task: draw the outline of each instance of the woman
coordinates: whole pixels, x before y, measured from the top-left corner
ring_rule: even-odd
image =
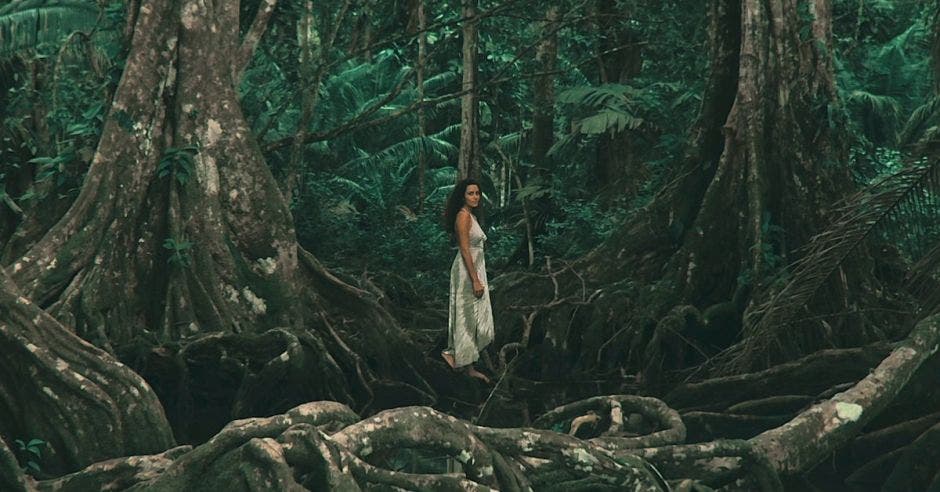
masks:
[[[486,275],[483,248],[486,237],[476,218],[476,212],[479,208],[481,197],[480,184],[472,179],[465,179],[457,183],[446,204],[444,219],[445,227],[450,234],[455,235],[459,250],[452,264],[450,275],[450,289],[448,335],[448,345],[441,355],[454,370],[467,366],[467,374],[490,384],[490,379],[473,367],[472,363],[478,360],[480,351],[492,341],[494,336],[494,326]]]

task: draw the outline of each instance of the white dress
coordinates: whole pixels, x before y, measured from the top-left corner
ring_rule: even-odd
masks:
[[[448,344],[446,352],[453,354],[456,368],[467,365],[479,360],[479,352],[494,339],[494,325],[489,293],[489,287],[486,274],[483,248],[486,236],[475,217],[471,214],[472,222],[469,234],[469,249],[477,275],[484,286],[484,295],[478,299],[474,294],[472,281],[459,250],[452,264],[450,275],[450,288],[448,334]]]

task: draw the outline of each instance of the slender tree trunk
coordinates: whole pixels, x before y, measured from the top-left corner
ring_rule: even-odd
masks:
[[[532,162],[535,168],[535,173],[531,180],[532,184],[539,183],[544,187],[550,187],[552,165],[548,153],[554,141],[554,72],[557,61],[557,33],[559,21],[559,12],[557,6],[548,7],[540,27],[540,40],[536,47],[536,71],[541,73],[533,82],[533,115],[531,135]],[[530,267],[534,264],[536,237],[541,234],[548,219],[553,214],[550,196],[543,196],[535,200],[524,200],[523,213],[525,218],[526,234],[509,261],[517,262],[525,255],[526,265]],[[518,187],[522,188],[521,181],[522,176],[517,168],[515,177]],[[503,160],[509,163],[508,157]]]
[[[477,13],[477,0],[462,0],[463,34],[463,69],[462,90],[467,92],[461,99],[461,135],[458,168],[458,180],[466,177],[479,178],[481,173],[480,166],[479,117],[479,98],[477,83],[478,64],[477,60],[478,46],[478,21],[475,17]]]
[[[305,12],[300,27],[301,59],[301,76],[304,81],[302,90],[301,114],[294,139],[291,145],[291,152],[286,174],[282,188],[286,202],[290,204],[295,193],[303,184],[302,178],[303,174],[305,143],[319,100],[320,87],[330,62],[330,58],[340,27],[344,22],[351,6],[351,0],[344,0],[324,38],[319,34],[323,29],[318,29],[314,9],[314,2],[308,0],[305,4]]]
[[[418,55],[416,75],[416,82],[419,102],[418,115],[419,135],[423,140],[426,136],[426,116],[423,104],[425,93],[424,84],[425,76],[427,35],[426,37],[427,20],[425,10],[425,0],[415,0],[416,6],[417,28],[419,32],[418,39]],[[423,143],[419,148],[418,163],[418,212],[423,212],[426,195],[426,179],[427,157]]]
[[[240,81],[245,70],[249,64],[264,33],[265,33],[271,17],[277,5],[277,0],[263,0],[260,4],[250,27],[241,43],[238,56],[237,63],[233,65],[233,79],[237,85]]]
[[[622,84],[639,75],[642,65],[642,52],[636,36],[629,26],[629,13],[620,8],[615,0],[598,0],[596,7],[598,26],[597,58],[599,71],[599,80],[601,84]],[[648,174],[641,161],[636,157],[633,142],[636,137],[634,133],[629,131],[624,131],[614,134],[604,134],[599,136],[597,146],[597,160],[596,175],[597,183],[606,191],[608,196],[622,197],[625,192],[630,197],[637,191]]]
[[[358,15],[358,19],[353,27],[349,43],[349,53],[356,53],[361,51],[360,55],[367,61],[371,61],[372,57],[372,49],[370,46],[373,41],[372,25],[375,7],[375,0],[366,0],[360,4]]]
[[[542,179],[548,178],[550,167],[547,154],[553,143],[554,131],[554,73],[557,56],[557,35],[559,11],[558,6],[552,6],[547,8],[541,30],[543,38],[536,47],[536,60],[537,72],[542,73],[535,80],[533,86],[533,103],[532,154],[533,163]]]

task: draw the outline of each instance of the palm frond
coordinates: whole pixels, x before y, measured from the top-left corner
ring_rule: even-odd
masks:
[[[424,82],[425,93],[438,93],[439,90],[444,89],[451,88],[457,79],[457,73],[450,71],[445,71],[427,78]]]
[[[570,132],[558,138],[548,150],[548,155],[557,158],[567,155],[575,150],[576,150],[576,144],[579,140],[580,134],[576,132]]]
[[[330,178],[329,182],[336,185],[344,189],[349,193],[348,197],[354,197],[360,200],[373,203],[382,206],[383,204],[381,193],[376,193],[374,189],[369,186],[365,186],[350,179],[339,176],[335,176]]]
[[[932,126],[931,123],[936,123],[938,116],[940,116],[940,96],[933,96],[927,100],[927,102],[915,109],[911,114],[900,133],[899,140],[902,145],[909,145],[915,143],[924,133],[928,127]]]
[[[412,165],[417,161],[417,157],[422,150],[431,160],[446,160],[456,155],[458,150],[453,144],[433,136],[409,138],[395,143],[379,152],[357,158],[348,162],[343,167],[354,167],[360,169],[375,166],[381,166],[389,162],[395,162]]]
[[[457,176],[457,169],[453,167],[443,167],[429,170],[426,176],[426,180],[427,188],[431,191],[427,194],[426,203],[442,203],[454,188]]]
[[[892,236],[914,238],[908,241],[911,257],[922,257],[925,244],[930,244],[923,238],[932,232],[924,229],[922,220],[912,220],[916,216],[936,216],[940,210],[936,197],[940,189],[940,160],[929,164],[915,163],[848,198],[833,213],[838,219],[823,232],[814,237],[807,247],[807,252],[789,269],[789,279],[782,288],[764,302],[749,310],[745,316],[743,345],[738,348],[748,354],[765,354],[771,344],[782,345],[783,333],[796,319],[823,285],[844,262],[849,254],[878,228],[893,227]]]
[[[900,105],[898,101],[895,97],[875,94],[861,90],[854,90],[846,96],[846,103],[851,106],[856,106],[864,109],[870,111],[877,116],[883,119],[892,118],[896,118],[900,112]]]
[[[71,33],[80,30],[89,30],[93,28],[98,18],[98,11],[94,3],[77,0],[19,0],[0,7],[0,56],[8,55],[17,51],[38,46],[43,43],[55,43]]]
[[[597,113],[581,119],[575,124],[576,128],[580,133],[592,135],[610,132],[613,133],[620,133],[627,129],[633,130],[639,128],[645,121],[627,112],[609,108],[600,110]]]
[[[459,124],[453,124],[445,127],[433,134],[429,135],[430,136],[437,139],[453,138],[458,137],[460,133],[461,125]]]
[[[562,103],[588,107],[596,109],[621,106],[629,101],[631,97],[636,94],[636,89],[630,86],[622,84],[605,84],[598,86],[584,86],[574,87],[561,92],[558,96],[558,102]]]
[[[488,149],[494,149],[497,145],[504,151],[515,150],[521,145],[525,145],[525,139],[526,135],[521,131],[517,131],[498,136],[490,142],[487,146]]]

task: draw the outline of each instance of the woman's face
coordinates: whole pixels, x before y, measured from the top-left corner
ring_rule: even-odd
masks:
[[[466,205],[471,208],[476,208],[479,204],[481,198],[481,194],[478,185],[474,184],[470,184],[466,188],[464,196],[464,200]]]

